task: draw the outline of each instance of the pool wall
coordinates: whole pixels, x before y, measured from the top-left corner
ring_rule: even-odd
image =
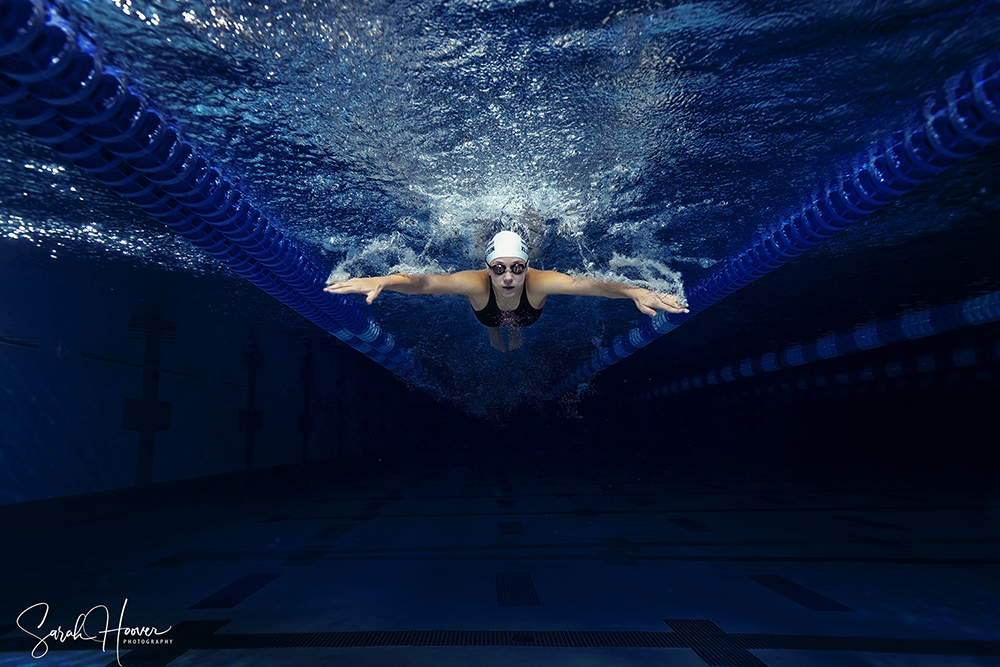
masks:
[[[12,503],[318,460],[355,460],[398,447],[419,446],[426,433],[442,433],[444,427],[418,428],[421,419],[436,414],[423,408],[432,400],[248,286],[229,278],[183,275],[71,258],[52,259],[27,252],[13,240],[0,240],[0,310],[4,315],[0,328],[0,424],[0,503]],[[251,365],[255,366],[253,407],[249,404]],[[404,423],[397,406],[405,401],[410,406]]]

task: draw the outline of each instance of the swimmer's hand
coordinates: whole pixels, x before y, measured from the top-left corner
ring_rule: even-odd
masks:
[[[676,296],[639,288],[634,288],[629,295],[632,299],[639,310],[643,313],[650,316],[654,316],[657,310],[665,311],[678,314],[690,312]]]
[[[366,303],[371,304],[379,295],[385,287],[385,281],[384,277],[374,277],[372,278],[353,278],[328,285],[324,290],[326,292],[341,294],[366,294]]]

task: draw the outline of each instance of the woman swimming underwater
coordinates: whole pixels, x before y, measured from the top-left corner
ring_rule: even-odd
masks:
[[[675,313],[688,312],[677,297],[615,282],[585,277],[573,277],[560,272],[528,268],[528,249],[519,235],[510,231],[501,231],[492,238],[486,249],[486,269],[461,271],[449,274],[404,274],[350,279],[329,285],[324,291],[340,294],[366,294],[369,305],[384,290],[410,294],[460,294],[466,296],[478,320],[487,327],[492,346],[502,352],[508,351],[500,328],[507,327],[510,350],[518,349],[522,345],[521,327],[529,326],[538,320],[549,295],[593,296],[617,299],[631,298],[638,309],[646,315],[653,316],[659,310]]]

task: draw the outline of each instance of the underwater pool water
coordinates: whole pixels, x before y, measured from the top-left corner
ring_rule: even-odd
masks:
[[[675,293],[696,284],[717,263],[765,229],[866,146],[908,123],[946,78],[997,46],[998,9],[990,2],[837,3],[836,8],[801,2],[623,3],[426,2],[422,3],[192,3],[168,2],[69,2],[104,47],[106,61],[122,70],[263,211],[334,277],[478,268],[485,239],[501,226],[519,228],[528,239],[535,267],[630,281]],[[991,257],[998,238],[990,222],[999,206],[995,147],[971,158],[771,276],[766,304],[739,292],[724,324],[693,322],[695,345],[672,333],[644,350],[641,365],[710,364],[724,356],[746,355],[990,291],[999,283]],[[628,303],[553,297],[519,353],[496,355],[462,297],[411,297],[388,293],[364,311],[396,336],[444,386],[444,397],[480,414],[499,405],[509,409],[554,397],[551,388],[643,317]],[[126,273],[129,266],[156,267],[191,275],[230,273],[7,124],[0,164],[0,230],[9,242],[33,246],[57,262],[71,254]]]
[[[583,382],[558,390],[592,356],[647,319],[625,301],[553,296],[518,352],[497,354],[463,298],[384,294],[371,306],[349,299],[413,355],[436,383],[432,389],[395,375],[255,286],[36,141],[5,115],[12,89],[2,74],[0,108],[0,531],[0,665],[38,665],[21,616],[69,627],[77,613],[104,603],[136,624],[170,625],[176,645],[125,652],[125,665],[527,664],[671,664],[952,667],[996,665],[1000,505],[995,477],[1000,386],[1000,141],[990,145]],[[616,2],[596,0],[347,0],[338,3],[259,0],[67,0],[78,29],[99,44],[104,69],[133,87],[320,269],[310,277],[479,269],[485,240],[502,226],[524,233],[536,267],[626,281],[701,298],[704,281],[762,233],[771,231],[874,143],[913,123],[951,76],[999,53],[1000,4],[994,0]],[[52,645],[44,665],[113,665],[111,653],[74,637]],[[0,0],[0,73],[5,71],[6,13],[16,0]]]

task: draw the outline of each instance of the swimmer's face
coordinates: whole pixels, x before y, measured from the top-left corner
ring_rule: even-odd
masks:
[[[497,293],[511,296],[518,293],[524,283],[527,273],[527,261],[517,257],[497,257],[490,264],[489,276]],[[502,273],[496,274],[500,267],[504,269]],[[520,273],[513,273],[520,268]]]

